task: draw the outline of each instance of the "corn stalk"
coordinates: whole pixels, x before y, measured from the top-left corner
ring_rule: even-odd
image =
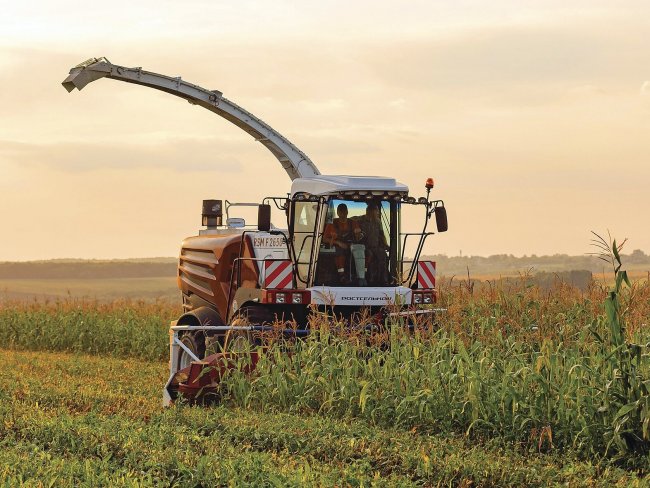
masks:
[[[647,453],[650,449],[650,398],[649,391],[650,381],[643,375],[642,362],[648,358],[647,348],[632,342],[626,337],[627,315],[632,298],[633,287],[626,272],[622,267],[620,252],[625,242],[618,244],[615,239],[606,240],[601,236],[595,233],[596,238],[592,241],[599,250],[597,256],[611,265],[615,278],[614,287],[608,293],[604,301],[605,319],[596,320],[591,329],[604,356],[603,367],[607,369],[607,383],[602,387],[603,397],[602,405],[599,411],[607,416],[605,435],[607,441],[606,454],[614,449],[621,453],[636,451]],[[605,320],[608,334],[604,334],[603,327]]]

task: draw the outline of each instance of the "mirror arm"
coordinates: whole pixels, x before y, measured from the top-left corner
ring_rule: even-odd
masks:
[[[427,215],[429,220],[434,213],[436,208],[440,207],[444,207],[444,201],[440,200],[436,200],[428,203],[428,211]]]

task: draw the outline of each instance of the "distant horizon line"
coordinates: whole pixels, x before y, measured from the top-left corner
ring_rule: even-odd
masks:
[[[153,256],[151,257],[111,258],[73,258],[69,257],[63,258],[32,259],[16,260],[0,260],[0,264],[17,263],[50,263],[55,262],[64,263],[87,262],[166,262],[179,260],[177,256]],[[529,254],[517,255],[510,253],[502,253],[486,255],[471,254],[467,255],[463,254],[451,255],[444,253],[437,253],[433,254],[423,253],[422,256],[438,256],[452,259],[456,258],[459,259],[482,258],[487,259],[495,257],[503,256],[516,259],[533,258],[540,258],[562,256],[571,258],[578,257],[587,257],[594,254],[592,253],[571,254],[565,253],[543,254]],[[624,256],[629,256],[639,251],[644,255],[649,256],[644,250],[636,249],[629,253],[620,253]]]

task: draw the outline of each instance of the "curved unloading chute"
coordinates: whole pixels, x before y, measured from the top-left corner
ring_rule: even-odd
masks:
[[[136,68],[129,68],[112,64],[105,58],[92,58],[71,69],[69,76],[61,83],[70,93],[75,87],[80,90],[89,83],[102,78],[107,78],[145,86],[166,92],[185,99],[192,104],[199,105],[219,115],[245,131],[270,150],[279,161],[291,179],[318,176],[320,172],[312,161],[299,149],[287,139],[263,121],[224,97],[221,92],[208,90],[184,81],[179,77],[170,77]]]

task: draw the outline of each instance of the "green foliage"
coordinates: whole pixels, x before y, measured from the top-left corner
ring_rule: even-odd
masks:
[[[496,438],[513,445],[521,445],[532,450],[571,450],[596,459],[606,455],[624,455],[630,466],[645,466],[647,461],[634,451],[622,450],[611,442],[611,430],[617,428],[623,417],[628,428],[640,429],[641,425],[627,411],[612,407],[619,393],[611,383],[611,368],[605,367],[609,357],[592,344],[567,348],[553,340],[544,340],[537,350],[511,337],[501,338],[498,347],[486,345],[479,341],[466,344],[453,333],[441,330],[428,337],[408,337],[396,331],[391,334],[387,348],[360,354],[360,346],[347,339],[322,335],[298,344],[289,356],[274,346],[260,362],[255,375],[251,377],[234,372],[224,382],[224,398],[231,405],[258,410],[318,414],[335,418],[359,418],[379,427],[415,428],[434,433],[450,432],[476,439]],[[649,364],[645,357],[637,370],[647,376]]]
[[[107,355],[117,357],[133,357],[151,360],[155,359],[164,360],[168,359],[168,329],[170,321],[175,319],[179,316],[180,307],[172,306],[166,302],[120,301],[106,304],[92,301],[70,300],[50,303],[28,303],[14,302],[0,305],[0,334],[3,338],[3,346],[17,349],[63,351]]]
[[[608,241],[595,233],[595,245],[600,249],[599,258],[611,264],[615,279],[614,287],[608,293],[604,303],[606,317],[596,320],[591,329],[600,348],[599,352],[603,359],[600,369],[607,380],[603,385],[606,400],[600,410],[603,415],[602,423],[606,426],[604,436],[607,441],[607,452],[614,452],[619,459],[629,452],[641,452],[647,454],[650,450],[650,402],[648,366],[649,355],[646,345],[636,344],[628,340],[626,332],[629,307],[634,298],[633,294],[635,290],[622,266],[620,251],[624,244],[617,245],[616,239]]]
[[[319,323],[319,333],[292,347],[287,355],[283,345],[270,347],[252,378],[234,371],[224,382],[224,400],[238,407],[318,414],[338,418],[359,418],[379,427],[417,428],[436,433],[452,432],[478,439],[498,439],[511,445],[523,445],[530,449],[574,451],[592,459],[607,459],[632,468],[648,468],[650,412],[650,359],[644,346],[633,343],[625,321],[630,317],[647,321],[647,298],[640,310],[633,307],[640,296],[648,297],[648,283],[636,287],[637,300],[623,291],[634,289],[625,272],[621,270],[620,245],[606,244],[615,277],[615,289],[601,294],[604,311],[593,317],[599,301],[589,299],[575,300],[559,286],[553,294],[541,299],[530,293],[528,285],[514,290],[494,289],[478,297],[468,287],[461,314],[439,325],[439,329],[414,335],[405,334],[400,326],[392,325],[382,347],[367,344],[357,336],[332,333],[337,324]],[[644,324],[634,324],[636,339],[648,338]]]
[[[559,484],[597,486],[641,486],[643,481],[635,474],[610,466],[581,461],[570,455],[544,454],[475,441],[452,434],[432,435],[417,429],[381,428],[362,422],[348,422],[332,417],[283,412],[265,412],[221,406],[209,409],[180,406],[165,410],[160,408],[160,385],[166,374],[165,364],[63,354],[1,351],[2,362],[13,366],[0,371],[0,484],[7,486],[256,486],[542,486]]]

